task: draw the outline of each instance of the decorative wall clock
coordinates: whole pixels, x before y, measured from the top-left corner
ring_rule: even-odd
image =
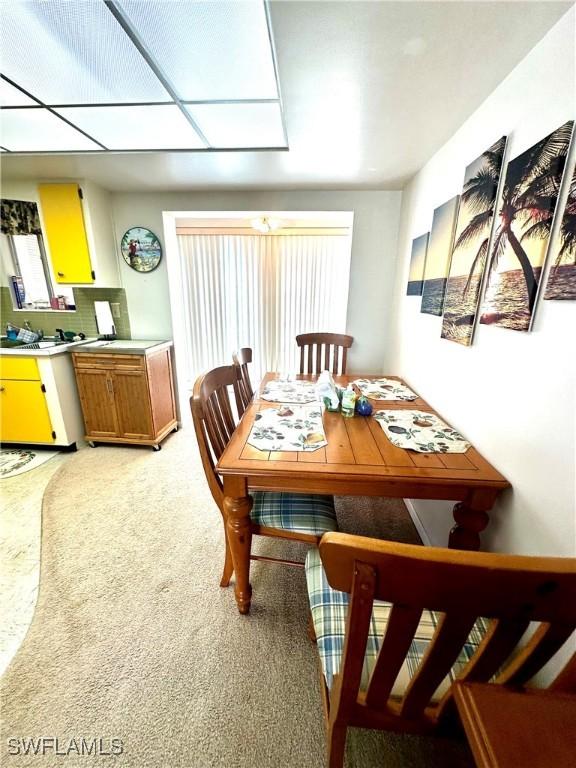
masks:
[[[162,257],[162,248],[159,240],[155,234],[147,228],[141,227],[133,227],[126,231],[121,241],[121,249],[123,257],[126,262],[130,267],[139,272],[152,272],[159,264]]]

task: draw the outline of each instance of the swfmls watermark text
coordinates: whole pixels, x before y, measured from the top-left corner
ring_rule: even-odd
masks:
[[[10,756],[47,756],[45,755],[80,757],[113,756],[118,756],[124,753],[124,744],[122,739],[115,737],[80,737],[66,738],[47,736],[34,736],[32,737],[12,737],[7,739],[7,751]]]

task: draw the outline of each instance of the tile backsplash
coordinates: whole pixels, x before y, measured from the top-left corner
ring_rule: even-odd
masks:
[[[36,311],[14,310],[11,293],[9,287],[0,287],[0,317],[1,333],[5,335],[5,329],[8,322],[20,327],[27,319],[34,330],[41,328],[46,336],[53,335],[56,328],[61,328],[65,331],[83,332],[88,336],[98,336],[95,318],[94,301],[106,301],[119,304],[120,308],[120,317],[114,317],[117,336],[124,339],[131,339],[131,334],[125,290],[121,288],[101,288],[77,287],[73,288],[76,310],[59,312],[50,311],[42,312]]]

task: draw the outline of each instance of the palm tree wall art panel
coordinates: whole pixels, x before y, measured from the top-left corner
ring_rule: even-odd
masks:
[[[571,179],[566,206],[561,221],[558,242],[554,251],[554,260],[552,265],[544,298],[553,299],[576,300],[576,168]]]
[[[421,312],[434,315],[441,316],[450,264],[459,199],[459,195],[451,199],[435,209],[426,257],[421,307]]]
[[[421,296],[422,292],[424,272],[429,235],[428,232],[412,240],[412,246],[410,268],[406,294],[410,296]]]
[[[502,137],[471,163],[466,168],[456,227],[455,239],[446,291],[441,337],[468,346],[472,343],[482,284],[488,254],[489,242],[506,142],[506,137]]]
[[[539,282],[546,255],[552,224],[568,150],[573,124],[570,120],[510,162],[506,174],[498,224],[494,237],[489,277],[480,322],[522,331],[530,330],[539,287]]]

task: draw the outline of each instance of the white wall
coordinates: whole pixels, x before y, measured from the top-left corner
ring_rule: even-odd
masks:
[[[572,301],[539,301],[532,333],[523,333],[491,326],[479,326],[473,346],[467,348],[440,338],[441,319],[420,313],[420,298],[405,296],[412,239],[430,229],[433,209],[461,191],[465,167],[501,135],[509,136],[508,157],[514,157],[575,115],[574,35],[576,14],[571,9],[444,146],[411,181],[403,194],[394,311],[395,346],[392,369],[399,372],[486,456],[510,481],[514,489],[503,496],[492,512],[491,521],[482,539],[485,549],[532,554],[575,555],[575,353],[576,304]],[[414,508],[433,544],[444,545],[452,522],[451,503],[414,501]]]
[[[162,211],[228,210],[232,211],[253,210],[277,211],[296,210],[337,210],[354,212],[352,255],[347,331],[356,338],[349,359],[349,367],[355,372],[380,372],[389,362],[391,310],[401,196],[401,192],[300,192],[294,191],[268,192],[233,192],[211,193],[114,193],[112,200],[117,245],[126,230],[135,226],[145,226],[155,232],[164,244]],[[121,260],[120,266],[122,284],[126,290],[132,333],[135,338],[171,338],[172,334],[166,262],[164,258],[156,271],[145,275],[136,272]]]

